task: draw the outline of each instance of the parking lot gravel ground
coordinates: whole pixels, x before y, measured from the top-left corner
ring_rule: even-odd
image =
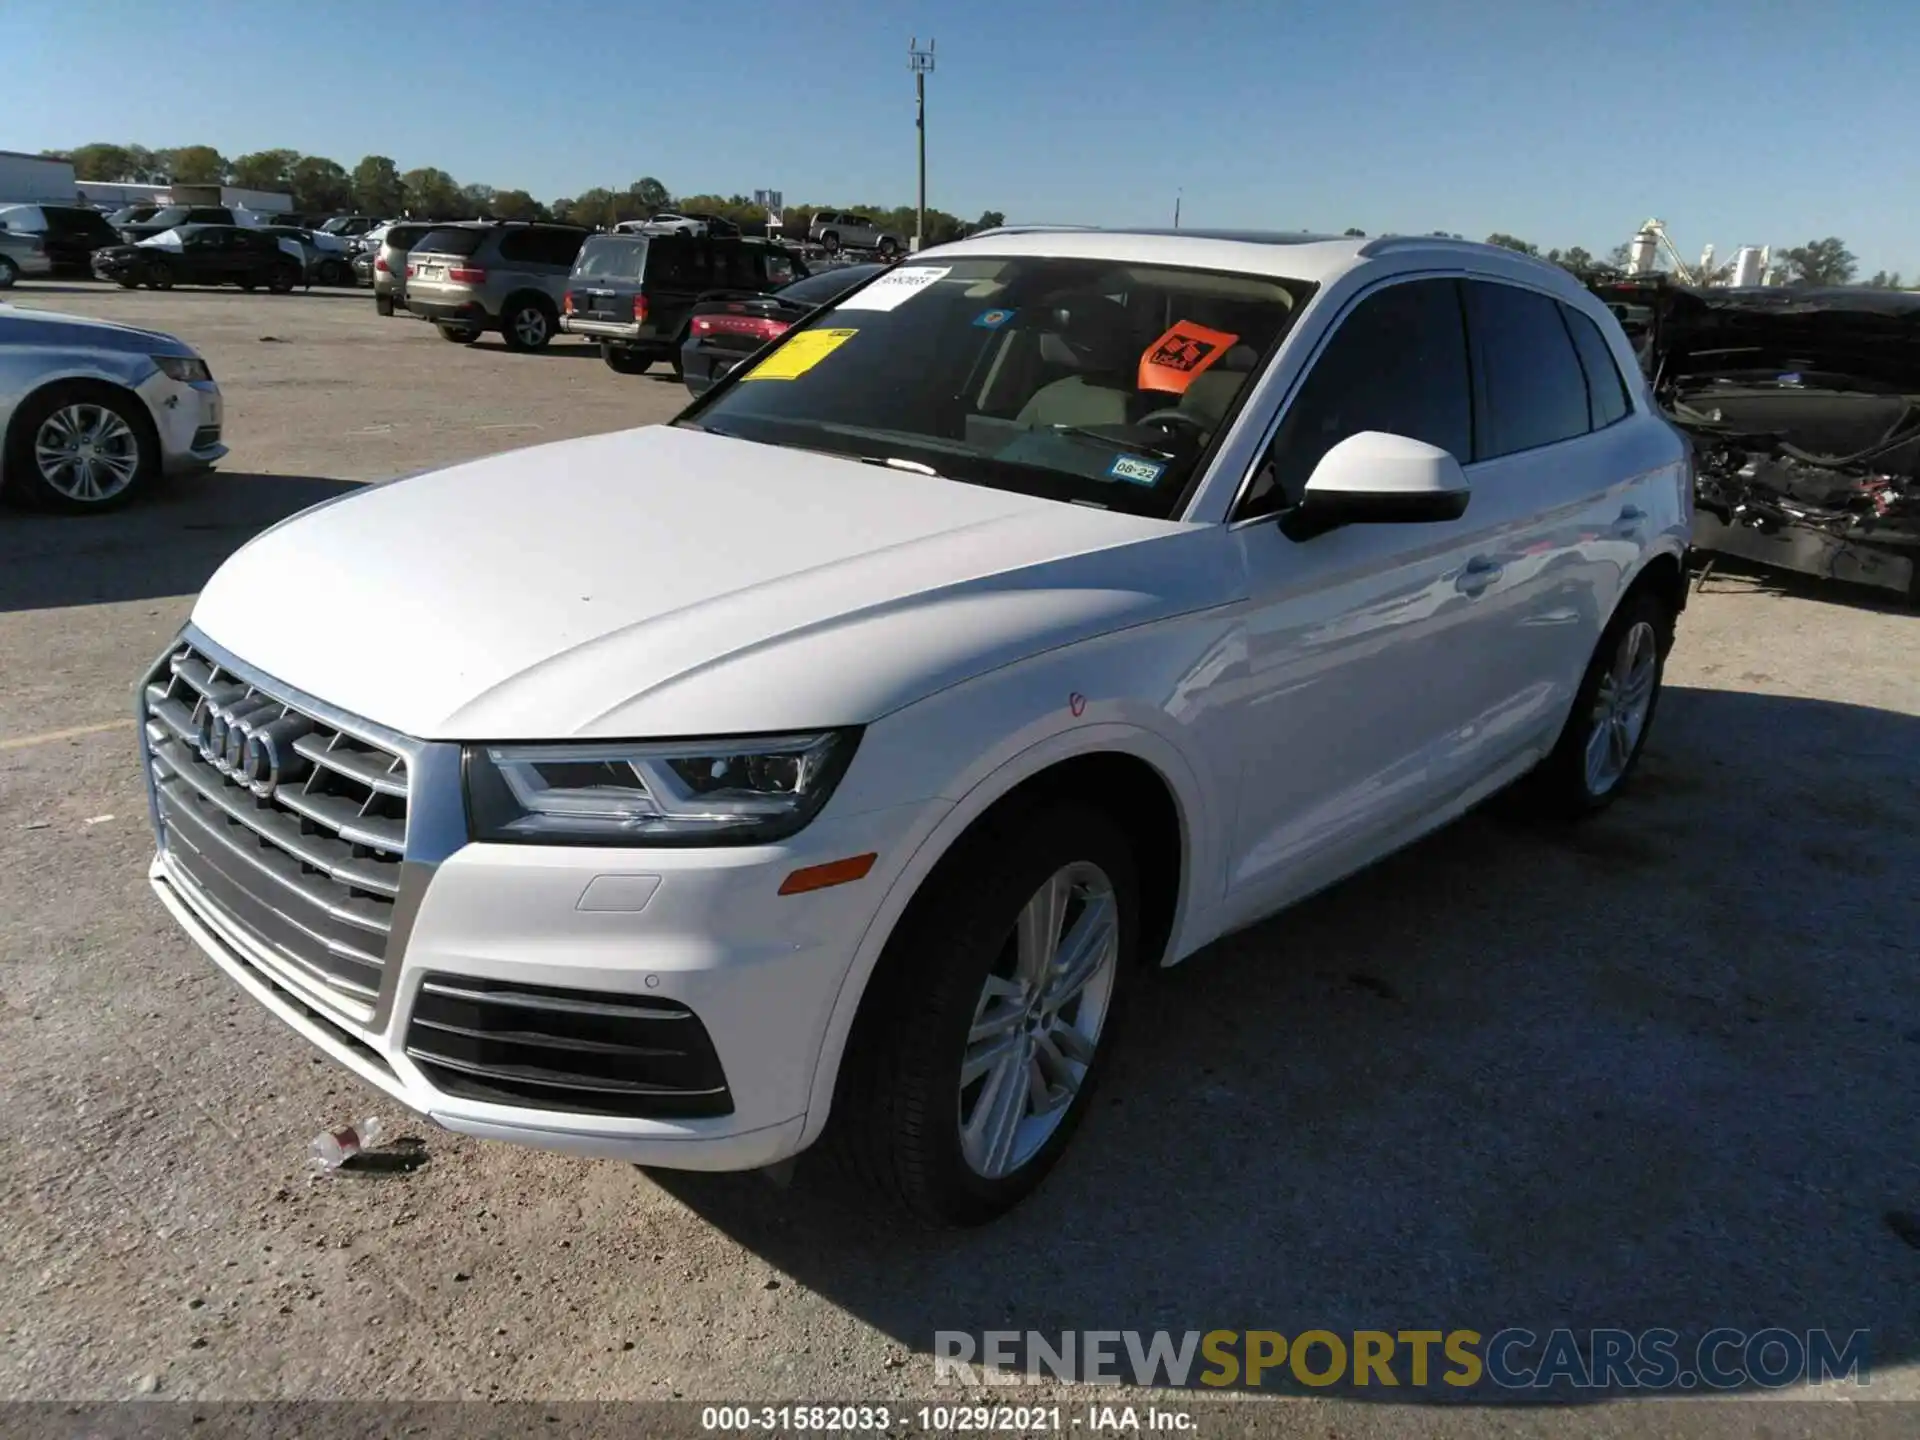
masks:
[[[129,690],[221,559],[267,523],[341,489],[500,450],[668,419],[685,397],[670,379],[618,377],[570,338],[537,356],[443,344],[424,324],[376,317],[366,291],[269,297],[24,284],[12,299],[171,331],[201,348],[225,390],[231,455],[221,468],[114,516],[69,520],[0,513],[0,1398],[947,1399],[975,1393],[933,1383],[935,1330],[1499,1328],[1870,1329],[1873,1397],[1920,1399],[1920,616],[1859,594],[1745,574],[1711,578],[1685,616],[1639,785],[1600,820],[1561,836],[1480,814],[1177,969],[1130,1015],[1115,1071],[1060,1173],[1011,1218],[980,1233],[932,1235],[872,1218],[805,1157],[786,1188],[758,1176],[671,1176],[441,1134],[335,1067],[244,995],[178,933],[146,886],[150,836],[133,748]],[[1483,1434],[1477,1410],[1358,1392],[1280,1407],[1271,1434]],[[1623,1396],[1600,1407],[1503,1408],[1502,1433],[1749,1433],[1746,1406],[1672,1407]],[[305,1146],[322,1127],[369,1114],[401,1137],[375,1172],[309,1176]],[[1782,1433],[1870,1424],[1905,1408],[1825,1404],[1779,1412]]]

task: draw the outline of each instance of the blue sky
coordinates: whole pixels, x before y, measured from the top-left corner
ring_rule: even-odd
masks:
[[[0,148],[30,150],[101,140],[212,145],[229,155],[282,145],[352,163],[368,152],[548,199],[653,174],[678,193],[779,188],[796,201],[910,204],[916,179],[908,35],[937,36],[939,67],[929,84],[929,204],[971,218],[991,207],[1014,219],[1166,224],[1178,190],[1190,225],[1515,233],[1542,245],[1607,250],[1649,216],[1663,217],[1684,253],[1840,235],[1871,271],[1920,272],[1920,168],[1914,162],[1913,86],[1920,36],[1910,5],[1861,0],[1806,4],[1692,0],[1636,6],[1547,0],[965,0],[949,3],[732,4],[732,0],[462,0],[450,5],[288,3],[284,0],[6,0],[0,7]]]

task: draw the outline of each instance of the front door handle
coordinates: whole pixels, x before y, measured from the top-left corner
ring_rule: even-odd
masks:
[[[1641,521],[1647,518],[1646,513],[1638,507],[1629,503],[1623,507],[1614,523],[1614,530],[1621,535],[1631,534],[1638,530]]]
[[[1456,580],[1456,589],[1470,596],[1478,596],[1501,576],[1503,565],[1487,556],[1475,556],[1466,565]]]

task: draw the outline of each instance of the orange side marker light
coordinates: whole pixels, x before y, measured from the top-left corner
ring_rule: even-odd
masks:
[[[804,893],[860,880],[869,873],[877,859],[877,853],[869,853],[799,869],[790,873],[780,885],[778,894],[783,896]]]

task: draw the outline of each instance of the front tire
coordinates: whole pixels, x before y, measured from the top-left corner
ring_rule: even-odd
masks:
[[[1603,634],[1580,685],[1570,715],[1553,751],[1516,789],[1523,808],[1546,819],[1570,821],[1594,814],[1611,804],[1633,777],[1655,717],[1667,658],[1673,641],[1675,614],[1654,587],[1642,585],[1624,599]]]
[[[0,290],[13,288],[20,276],[19,266],[9,257],[0,256]]]
[[[838,1080],[831,1124],[833,1144],[857,1180],[935,1226],[977,1225],[997,1217],[1029,1194],[1055,1166],[1084,1114],[1105,1058],[1137,949],[1139,894],[1134,857],[1124,832],[1105,812],[1075,800],[1010,813],[969,836],[930,878],[886,948],[861,1007]]]
[[[299,284],[301,278],[300,271],[291,264],[277,265],[268,273],[268,287],[273,294],[288,294]]]
[[[822,234],[820,243],[825,251],[830,255],[837,254],[840,248],[840,239],[836,231],[827,231]]]
[[[86,382],[53,386],[27,399],[16,412],[11,428],[6,470],[8,495],[40,509],[75,513],[109,510],[125,504],[152,481],[160,466],[158,445],[150,420],[136,397],[100,384]]]
[[[890,236],[881,240],[877,248],[877,252],[882,259],[890,260],[895,257],[898,252],[898,245]]]

